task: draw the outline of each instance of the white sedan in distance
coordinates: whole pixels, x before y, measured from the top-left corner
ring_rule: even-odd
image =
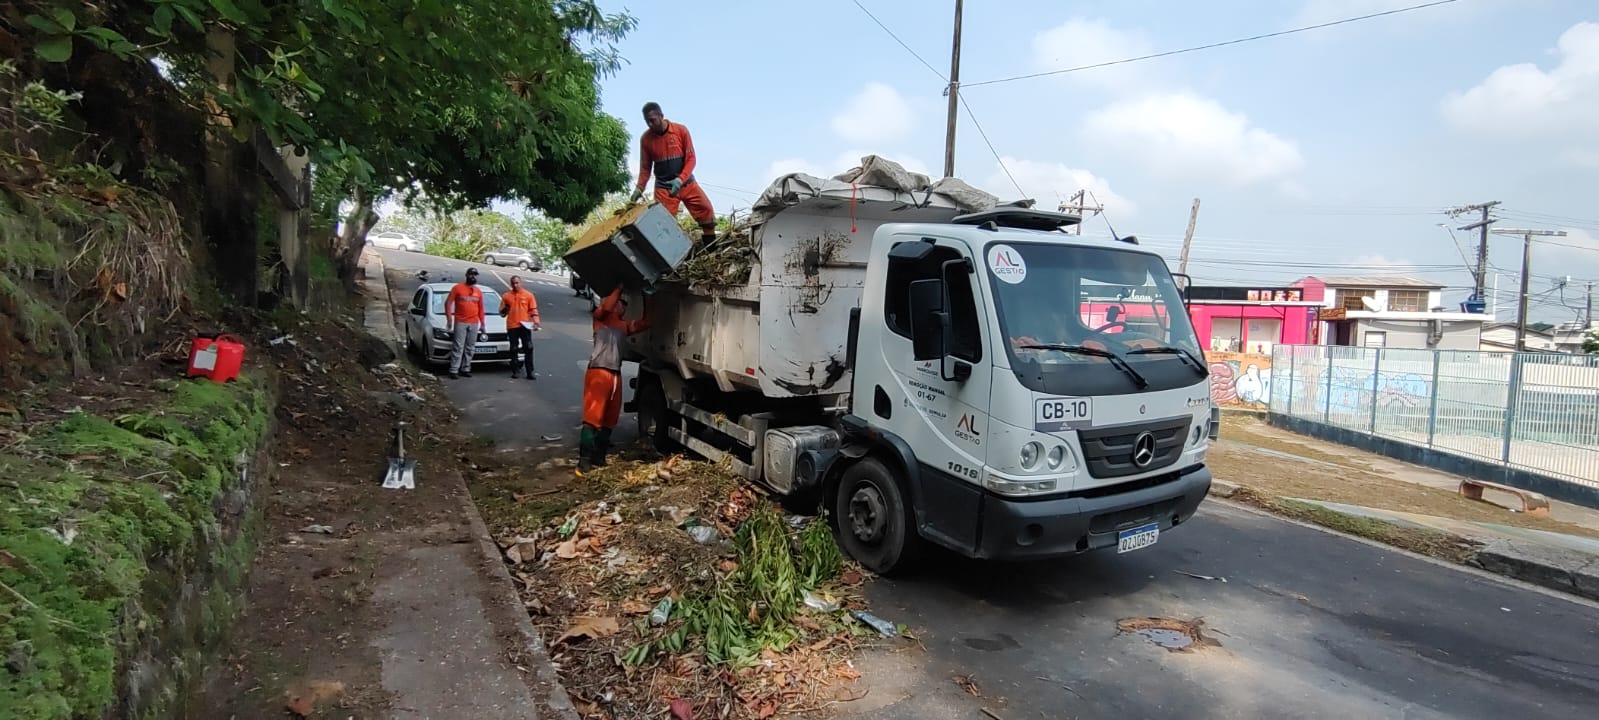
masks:
[[[393,231],[381,231],[368,234],[367,240],[373,246],[386,249],[396,249],[408,252],[416,252],[421,250],[422,244],[407,234]]]

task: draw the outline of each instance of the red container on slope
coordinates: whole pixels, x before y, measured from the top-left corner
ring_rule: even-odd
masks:
[[[192,340],[187,374],[188,377],[206,377],[216,383],[224,383],[237,377],[241,369],[245,351],[245,347],[236,336],[228,334],[213,336],[199,335]]]

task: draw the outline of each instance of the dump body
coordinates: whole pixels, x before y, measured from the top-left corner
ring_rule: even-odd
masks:
[[[630,338],[632,360],[674,370],[684,379],[712,379],[722,392],[755,392],[770,398],[813,398],[823,407],[835,407],[848,395],[852,380],[846,364],[849,311],[860,304],[872,237],[877,227],[887,222],[946,222],[964,211],[945,197],[796,175],[778,182],[762,196],[768,210],[758,205],[750,236],[753,258],[745,282],[733,284],[689,284],[680,280],[658,283],[650,302],[654,313],[653,328]]]

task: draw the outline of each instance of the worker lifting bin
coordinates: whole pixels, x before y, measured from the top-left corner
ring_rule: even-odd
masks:
[[[619,287],[630,290],[647,290],[685,261],[691,248],[691,242],[671,214],[658,204],[635,205],[596,225],[583,235],[563,257],[565,264],[601,297]]]

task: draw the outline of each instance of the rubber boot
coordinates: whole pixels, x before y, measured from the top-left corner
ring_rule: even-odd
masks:
[[[593,466],[592,460],[596,452],[597,430],[585,424],[580,431],[580,443],[577,474],[580,476],[589,471]]]
[[[609,427],[598,430],[595,441],[595,453],[593,459],[594,466],[598,467],[602,467],[606,466],[607,462],[606,456],[609,448],[612,431]]]

